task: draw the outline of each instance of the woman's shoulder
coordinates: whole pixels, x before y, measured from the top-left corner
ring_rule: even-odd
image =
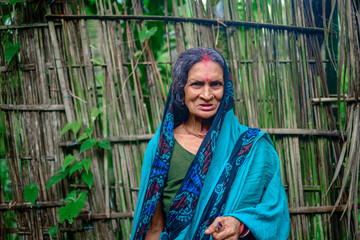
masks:
[[[240,123],[238,118],[233,112],[229,112],[225,117],[224,122],[224,134],[230,134],[232,135],[237,139],[244,133],[247,131],[251,133],[256,133],[256,136],[257,134],[259,138],[261,138],[267,135],[267,134],[260,129],[256,127],[250,127]]]

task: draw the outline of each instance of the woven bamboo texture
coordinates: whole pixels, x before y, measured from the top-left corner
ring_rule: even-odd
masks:
[[[57,210],[64,205],[62,200],[74,189],[88,192],[86,205],[73,224],[62,223],[57,239],[129,239],[140,181],[142,159],[147,145],[161,121],[165,101],[171,82],[171,68],[178,55],[185,50],[197,46],[215,48],[223,54],[228,63],[234,83],[235,97],[234,110],[241,124],[260,128],[270,134],[280,158],[282,179],[287,193],[291,220],[290,239],[360,239],[358,208],[360,129],[359,87],[360,83],[360,49],[359,42],[360,8],[356,1],[261,0],[183,1],[155,1],[147,5],[139,0],[113,1],[95,0],[96,14],[86,13],[86,1],[41,1],[32,1],[7,5],[7,1],[1,1],[0,38],[3,42],[11,37],[13,44],[21,42],[20,50],[10,64],[5,64],[4,43],[0,48],[0,120],[6,131],[2,140],[5,147],[5,155],[0,157],[6,164],[12,196],[7,197],[0,182],[0,240],[17,235],[22,239],[50,239],[47,230],[58,222]],[[90,192],[78,175],[72,176],[71,183],[66,179],[45,191],[48,180],[61,165],[66,155],[80,151],[70,132],[60,136],[61,129],[69,122],[81,120],[87,127],[91,121],[91,112],[95,107],[103,112],[95,122],[94,135],[99,140],[108,139],[111,143],[111,150],[94,150],[84,156],[92,158],[91,169],[94,175],[94,186]],[[155,27],[164,34],[161,43],[151,39],[140,41],[139,34],[144,27]],[[24,189],[31,181],[39,186],[39,194],[34,207],[24,200]],[[9,23],[4,21],[6,12],[13,12]],[[10,227],[6,222],[10,215],[16,221]],[[155,10],[149,13],[150,4]]]

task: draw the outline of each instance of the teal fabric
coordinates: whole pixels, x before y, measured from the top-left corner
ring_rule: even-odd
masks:
[[[168,213],[172,202],[176,194],[182,183],[190,165],[195,156],[195,155],[189,152],[185,149],[175,140],[174,143],[173,154],[172,152],[170,166],[167,178],[162,197],[163,207],[163,212]]]
[[[239,169],[234,182],[232,185],[228,200],[225,206],[225,211],[223,216],[232,216],[238,219],[246,225],[255,237],[257,239],[287,239],[290,228],[288,208],[286,195],[281,181],[279,161],[278,157],[271,140],[267,134],[262,132],[257,138],[246,160]],[[214,189],[220,174],[225,166],[236,142],[239,137],[248,128],[238,123],[239,122],[231,109],[225,116],[216,147],[209,170],[207,174],[197,207],[194,216],[190,225],[182,231],[176,239],[191,239],[195,232],[199,222],[201,214],[210,196]],[[141,209],[151,168],[159,138],[159,128],[153,139],[150,141],[145,154],[142,170],[141,182],[137,205],[137,209]],[[140,218],[140,212],[135,210],[133,230]]]

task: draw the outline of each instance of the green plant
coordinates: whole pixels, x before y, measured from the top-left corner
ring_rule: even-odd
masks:
[[[5,57],[6,63],[8,66],[15,55],[16,55],[20,48],[21,44],[21,42],[19,42],[14,45],[13,44],[13,43],[8,41],[8,42],[5,43]]]
[[[92,137],[92,133],[94,128],[93,126],[85,127],[85,132],[80,133],[80,130],[83,124],[81,120],[79,121],[73,121],[65,125],[60,134],[60,136],[71,130],[73,134],[76,138],[75,143],[80,145],[80,150],[78,154],[68,154],[63,161],[62,165],[50,178],[45,188],[45,190],[56,184],[68,176],[70,178],[73,173],[77,171],[81,172],[81,180],[88,186],[90,191],[93,184],[93,174],[90,169],[91,163],[91,157],[81,158],[81,156],[84,152],[96,147],[107,149],[111,148],[111,143],[107,140],[98,141],[96,138]],[[73,219],[77,217],[84,206],[86,201],[86,192],[80,192],[77,196],[77,191],[73,190],[63,201],[67,204],[60,208],[57,213],[60,217],[59,224],[63,223],[66,219],[71,224],[73,223]],[[31,183],[24,189],[24,196],[25,200],[30,202],[33,206],[38,194],[38,188],[35,183]],[[48,229],[48,232],[51,237],[55,237],[58,234],[59,228],[58,224]],[[93,124],[96,118],[100,115],[102,111],[98,109],[93,109],[91,116],[91,124]]]

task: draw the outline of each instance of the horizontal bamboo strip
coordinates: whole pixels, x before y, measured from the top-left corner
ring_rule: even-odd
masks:
[[[259,61],[249,60],[243,59],[245,60],[235,60],[232,62],[245,63],[250,64],[267,63],[272,63],[287,64],[291,64],[295,62],[293,60],[281,59],[271,59],[264,61]],[[317,63],[317,61],[313,59],[309,60],[308,61],[309,64],[313,64]],[[321,61],[323,63],[330,63],[330,60],[326,59]],[[296,62],[301,62],[299,61],[298,61]]]
[[[113,219],[117,219],[128,218],[132,219],[134,216],[134,214],[133,213],[125,212],[116,212],[114,213],[110,213],[109,217],[108,215],[107,217],[105,213],[97,213],[87,214],[81,213],[77,218],[77,219],[88,220],[96,220]]]
[[[51,201],[41,202],[37,201],[34,203],[35,204],[31,206],[31,202],[19,203],[14,202],[13,204],[12,202],[0,204],[0,211],[8,210],[21,209],[41,208],[43,208],[60,207],[66,204],[66,202],[60,201]]]
[[[101,138],[97,138],[98,141],[107,140],[113,143],[127,142],[138,141],[148,141],[155,135],[153,134],[143,134],[139,135],[130,135],[124,136],[126,135],[114,137]],[[76,143],[75,140],[73,141],[71,141],[61,142],[57,145],[61,147],[66,147],[80,145],[80,143]]]
[[[267,129],[260,129],[265,132],[271,135],[277,135],[286,136],[290,135],[303,136],[311,136],[332,137],[341,137],[341,132],[336,130],[332,131],[325,130],[311,129],[297,129],[277,128],[271,128]],[[98,141],[107,140],[113,143],[127,142],[138,141],[147,141],[151,139],[155,134],[144,134],[142,135],[132,135],[113,137],[101,138],[97,138]],[[68,147],[72,146],[81,145],[78,143],[74,140],[75,141],[70,141],[62,142],[58,143],[58,146],[63,147]],[[345,137],[346,137],[346,133],[343,133]]]
[[[7,111],[65,111],[65,109],[64,105],[60,104],[56,104],[50,105],[46,104],[32,105],[16,105],[8,104],[10,105],[0,104],[0,110]]]
[[[22,29],[35,28],[48,27],[48,23],[35,23],[31,24],[24,24],[12,25],[8,25],[0,26],[0,30],[4,30],[17,29]],[[58,23],[56,23],[55,26],[62,26],[62,24]]]
[[[107,20],[114,21],[125,20],[150,21],[154,21],[169,22],[167,21],[176,22],[190,22],[194,23],[203,24],[218,25],[220,22],[228,26],[240,26],[256,28],[261,29],[261,28],[279,30],[284,30],[312,34],[323,34],[326,30],[326,32],[335,34],[335,32],[323,28],[311,27],[303,27],[283,25],[279,24],[261,23],[251,22],[232,20],[225,20],[219,21],[214,19],[196,18],[181,17],[163,16],[153,16],[149,15],[145,16],[125,15],[118,16],[112,15],[105,16],[97,15],[66,15],[50,14],[45,17],[50,20],[62,19],[67,20]]]
[[[313,104],[328,103],[335,103],[340,101],[341,102],[345,102],[350,103],[358,101],[360,101],[360,96],[357,100],[355,97],[349,98],[348,97],[344,98],[340,97],[340,99],[339,99],[335,97],[330,97],[328,98],[315,98],[311,99],[311,103]]]
[[[290,135],[303,136],[313,136],[332,137],[341,137],[341,132],[336,130],[331,131],[329,130],[309,129],[301,129],[275,128],[271,128],[265,129],[260,129],[265,132],[266,132],[271,135],[282,135],[286,136]],[[342,133],[345,135],[346,137],[346,133]]]
[[[305,207],[301,207],[289,208],[289,213],[292,214],[309,214],[324,213],[339,212],[343,212],[346,208],[347,210],[347,205],[339,205],[337,206],[317,206]],[[334,208],[334,207],[335,207],[335,211]]]
[[[78,188],[83,189],[87,189],[89,188],[88,185],[84,184],[70,184],[70,188],[76,189]],[[114,189],[117,187],[115,186],[109,186],[110,189]],[[102,187],[105,188],[105,187],[106,186]]]
[[[26,64],[19,64],[20,70],[25,71],[35,71],[36,69],[36,65],[33,63],[28,64],[30,63]],[[15,70],[14,66],[12,65],[8,66],[0,66],[0,72],[10,72]]]
[[[32,156],[28,156],[22,155],[24,156],[19,156],[18,159],[23,160],[32,160],[35,158]],[[44,156],[40,158],[43,159],[44,159],[48,161],[53,161],[55,160],[55,156],[51,155],[53,156],[48,155],[50,156]],[[5,154],[4,156],[0,155],[0,158],[6,158]]]
[[[30,202],[24,203],[16,203],[12,206],[11,203],[0,204],[0,211],[14,210],[15,209],[29,210],[33,208],[42,208],[59,207],[64,206],[67,202],[59,201],[53,201],[51,202],[36,202],[31,208]],[[339,205],[334,209],[334,206],[320,206],[298,207],[289,207],[289,214],[303,214],[324,213],[331,213],[332,211],[337,212],[342,212],[346,209],[347,205]],[[123,218],[133,218],[133,213],[125,212],[113,212],[107,217],[105,213],[93,213],[89,214],[85,213],[80,213],[77,219],[88,220],[116,219]]]
[[[243,60],[240,60],[234,61],[242,64],[250,63],[248,64],[254,63],[258,64],[260,62],[260,63],[265,62],[281,63],[288,64],[292,63],[295,61],[284,59],[272,59],[267,61],[258,61],[242,59]],[[138,62],[137,65],[149,65],[153,63],[146,61],[144,62]],[[156,62],[156,64],[172,64],[175,62],[166,61],[162,61],[164,62]],[[308,59],[308,63],[317,63],[317,61],[313,59],[309,60]],[[328,63],[332,62],[328,59],[326,59],[321,61],[323,63]],[[129,62],[123,62],[123,66],[130,65],[132,64]],[[228,61],[227,63],[229,64]],[[71,66],[74,67],[76,66]],[[80,67],[79,65],[78,67]],[[83,67],[82,65],[81,67]],[[95,64],[94,65],[95,67]],[[104,65],[105,67],[105,64]]]
[[[239,60],[235,61],[241,64],[256,64],[264,62],[270,62],[282,64],[290,64],[294,62],[293,60],[283,59],[271,59],[267,61],[256,61],[248,59],[241,59],[243,60]],[[95,64],[89,65],[84,64],[82,65],[72,64],[70,67],[73,68],[78,68],[99,67],[107,67],[107,64],[97,63],[93,63]],[[25,71],[35,71],[36,69],[36,65],[32,63],[28,64],[19,64],[20,68],[20,70]],[[14,66],[0,66],[0,72],[9,72],[14,71]],[[174,64],[174,61],[159,61],[154,63],[156,63],[156,65],[169,64]],[[148,61],[143,61],[141,62],[137,62],[137,65],[150,65],[153,63]],[[48,62],[49,63],[45,63],[47,69],[53,69],[54,67],[52,63]],[[310,64],[314,64],[318,62],[317,61],[313,59],[308,60],[309,65]],[[131,65],[131,62],[123,62],[122,65],[125,66]],[[326,59],[321,61],[323,63],[328,63],[332,62],[328,59]],[[70,66],[65,66],[65,68],[70,68],[68,67]],[[117,70],[120,68],[116,68]]]
[[[6,233],[9,234],[16,234],[29,235],[31,234],[31,230],[28,228],[6,228]],[[91,227],[84,227],[82,228],[59,228],[59,231],[62,232],[82,232],[86,230],[92,230],[95,228]],[[50,228],[46,227],[42,227],[43,231],[42,234],[44,235],[48,235],[50,234],[46,231]]]

